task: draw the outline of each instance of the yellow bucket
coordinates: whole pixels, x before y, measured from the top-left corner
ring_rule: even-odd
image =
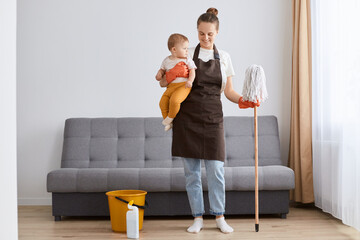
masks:
[[[126,232],[126,214],[128,210],[128,204],[132,199],[134,202],[133,206],[137,206],[139,209],[139,230],[141,230],[143,225],[144,209],[148,206],[145,203],[145,196],[147,193],[146,191],[138,190],[119,190],[107,192],[110,214],[111,223],[113,231],[118,232]]]

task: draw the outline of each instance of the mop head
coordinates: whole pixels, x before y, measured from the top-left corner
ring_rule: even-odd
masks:
[[[244,82],[242,94],[243,98],[243,101],[245,101],[255,102],[255,104],[258,100],[260,103],[265,101],[267,99],[268,95],[266,87],[266,79],[265,74],[263,69],[260,65],[256,65],[254,64],[252,65],[246,69]]]

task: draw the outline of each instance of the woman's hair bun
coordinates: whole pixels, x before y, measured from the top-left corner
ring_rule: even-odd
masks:
[[[197,23],[197,27],[199,27],[200,23],[203,22],[214,23],[216,26],[216,30],[219,30],[219,20],[217,16],[218,12],[219,11],[215,8],[209,8],[206,12],[199,16]]]
[[[215,15],[216,17],[218,14],[218,10],[215,8],[210,8],[205,12],[207,13],[211,13]]]

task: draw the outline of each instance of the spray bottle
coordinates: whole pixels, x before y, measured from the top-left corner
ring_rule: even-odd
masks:
[[[132,206],[134,202],[132,199],[128,204],[128,209],[129,209],[126,214],[127,233],[127,237],[133,239],[138,239],[139,237],[139,212],[137,207],[136,206]]]

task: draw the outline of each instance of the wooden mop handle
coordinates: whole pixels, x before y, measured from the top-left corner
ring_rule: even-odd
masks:
[[[257,108],[255,105],[254,110],[254,129],[255,147],[255,231],[258,232],[259,230],[259,202],[258,183],[258,135],[257,116]]]

